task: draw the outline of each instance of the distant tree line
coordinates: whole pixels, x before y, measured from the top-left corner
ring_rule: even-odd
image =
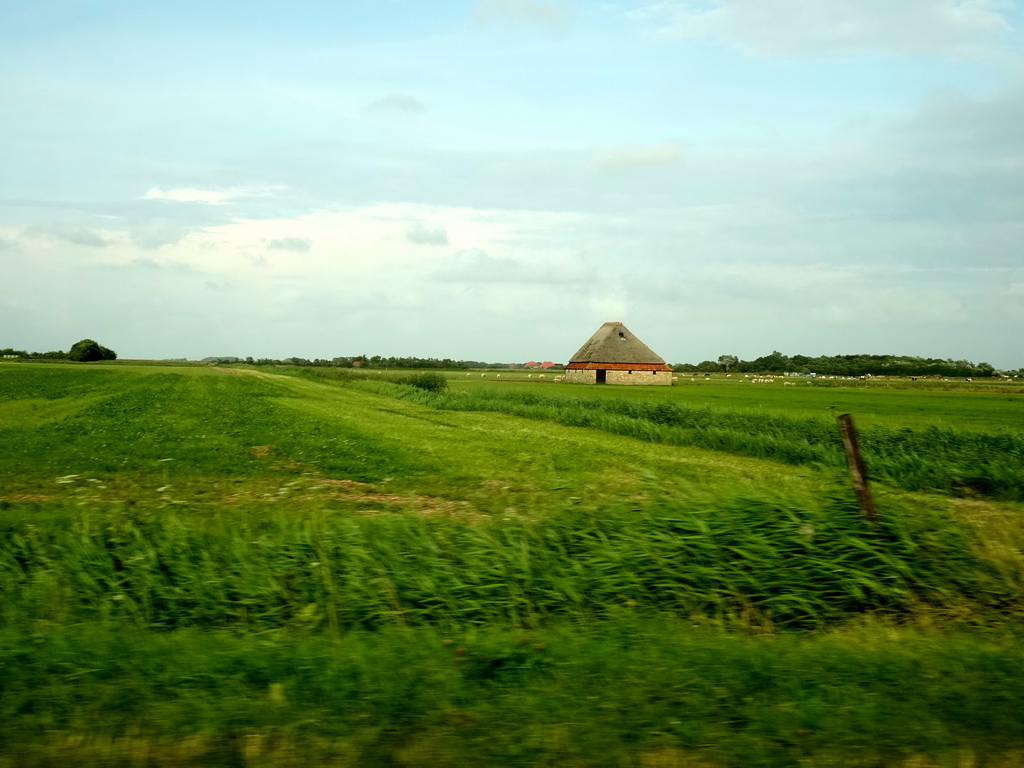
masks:
[[[741,360],[736,355],[720,355],[716,361],[706,360],[696,364],[680,363],[671,366],[675,372],[791,373],[845,376],[905,376],[990,377],[998,373],[1024,374],[1024,369],[1000,372],[987,362],[974,363],[970,361],[909,356],[859,354],[809,357],[804,355],[789,356],[775,351],[750,361]],[[310,359],[295,357],[280,359],[227,356],[203,358],[203,362],[240,363],[262,366],[286,365],[312,367],[340,367],[344,368],[441,370],[522,368],[524,364],[500,363],[444,358],[398,357],[356,355]],[[69,351],[31,352],[10,348],[0,349],[0,358],[72,360],[82,362],[117,359],[117,353],[90,339],[83,339],[72,346]]]
[[[36,352],[31,352],[10,348],[4,348],[0,350],[0,358],[37,359],[68,359],[67,352],[62,351]]]
[[[426,369],[449,370],[485,368],[509,368],[508,363],[493,363],[477,361],[412,357],[391,357],[358,355],[336,357],[329,359],[318,358],[313,360],[297,357],[292,357],[281,359],[247,357],[243,360],[238,358],[215,358],[220,362],[244,362],[248,364],[263,366],[276,365],[286,365],[316,367],[338,367],[372,369]]]
[[[986,362],[976,363],[965,360],[940,359],[909,356],[859,354],[810,357],[802,355],[786,356],[776,350],[769,354],[750,361],[741,360],[733,355],[722,355],[715,361],[706,360],[698,364],[685,363],[674,365],[673,369],[678,372],[709,372],[792,373],[846,376],[931,376],[954,377],[992,377],[996,372],[995,367]]]
[[[10,348],[0,349],[0,358],[39,359],[71,360],[78,362],[90,362],[102,360],[117,360],[117,353],[91,339],[84,339],[72,345],[69,351],[30,352]]]

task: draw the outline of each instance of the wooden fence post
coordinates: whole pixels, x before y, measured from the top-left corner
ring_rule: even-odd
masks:
[[[876,510],[867,480],[866,470],[860,450],[857,434],[850,414],[840,414],[838,418],[839,426],[847,457],[849,469],[860,508],[866,518],[873,523],[876,519]]]

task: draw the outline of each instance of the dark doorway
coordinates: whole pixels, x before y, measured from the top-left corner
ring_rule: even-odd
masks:
[[[606,370],[596,370],[596,384],[606,384]]]

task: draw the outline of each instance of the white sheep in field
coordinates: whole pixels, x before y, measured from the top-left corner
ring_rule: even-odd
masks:
[[[472,374],[468,372],[464,375],[466,375],[466,377],[470,377],[471,375]]]
[[[480,374],[481,378],[485,378],[486,374],[484,373],[482,373]]]
[[[532,373],[530,374],[528,374],[528,379],[532,379]]]
[[[496,376],[496,378],[501,378],[501,374],[499,373],[497,373]]]
[[[560,375],[554,377],[553,381],[558,382],[565,380],[564,379],[564,375]]]

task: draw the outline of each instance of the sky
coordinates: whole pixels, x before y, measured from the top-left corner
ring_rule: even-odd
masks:
[[[605,321],[620,321],[670,363],[768,355],[890,354],[986,361],[1001,369],[1024,367],[1024,2],[1017,0],[632,0],[318,1],[0,0],[0,346],[47,352],[90,337],[126,358],[417,356],[501,362],[566,361]]]

